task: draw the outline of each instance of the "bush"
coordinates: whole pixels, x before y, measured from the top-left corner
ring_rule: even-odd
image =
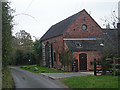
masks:
[[[72,65],[73,61],[75,60],[73,54],[74,53],[70,50],[62,50],[60,56],[58,57],[60,57],[59,61],[61,62],[64,67],[66,66]],[[64,68],[64,69],[65,69],[66,68]]]

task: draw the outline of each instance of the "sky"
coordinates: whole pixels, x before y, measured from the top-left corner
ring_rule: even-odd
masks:
[[[99,25],[103,28],[104,28],[103,24],[105,23],[104,20],[106,17],[109,21],[110,20],[111,14],[114,10],[117,16],[118,1],[120,1],[120,0],[9,0],[11,3],[11,8],[15,10],[14,17],[14,25],[15,23],[13,30],[13,35],[15,35],[15,33],[21,31],[19,30],[24,30],[29,33],[32,37],[33,41],[35,36],[37,39],[41,38],[50,27],[55,24],[67,18],[68,17],[73,15],[79,12],[84,9],[88,12]]]

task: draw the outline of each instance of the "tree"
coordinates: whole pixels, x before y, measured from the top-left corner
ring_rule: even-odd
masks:
[[[32,46],[33,41],[32,40],[31,35],[24,30],[20,30],[20,32],[18,32],[14,35],[16,35],[13,42],[14,45],[13,46],[15,45],[16,48],[24,51],[24,53],[26,53],[30,51]]]
[[[39,40],[35,39],[37,40],[33,43],[32,50],[33,55],[34,54],[37,66],[38,64],[39,66],[42,62],[42,46]]]
[[[107,27],[105,28],[109,28],[107,29],[112,28],[116,29],[117,27],[118,18],[116,14],[116,13],[115,9],[114,12],[113,10],[111,14],[108,18],[108,15],[107,17],[103,17],[105,18],[100,20],[104,21],[104,24],[103,25]]]
[[[31,50],[31,52],[28,52],[26,56],[27,56],[27,62],[29,60],[28,64],[35,65],[33,64],[37,64],[37,62],[34,54]]]
[[[118,56],[117,47],[116,49],[115,45],[110,42],[105,42],[103,49],[102,47],[100,51],[99,49],[99,54],[101,55],[101,59],[100,57],[99,62],[102,66],[102,73],[103,75],[107,73],[106,72],[109,68],[109,63],[112,62],[113,58]],[[111,61],[108,62],[107,58],[111,58]]]
[[[61,62],[64,67],[65,70],[65,66],[67,66],[71,65],[71,67],[74,60],[73,52],[71,50],[67,49],[68,50],[62,50],[59,57],[59,61]]]
[[[18,53],[21,52],[23,56],[22,55],[21,62],[23,62],[19,64],[30,64],[29,60],[30,58],[31,53],[30,55],[30,53],[32,49],[32,46],[33,42],[31,38],[31,35],[24,30],[20,30],[20,32],[18,32],[14,35],[16,36],[12,36],[12,47],[11,56],[12,54],[11,61],[8,63],[11,64],[16,64],[14,63],[19,61],[20,60],[16,57],[19,57]]]
[[[13,22],[12,24],[13,20],[12,22],[13,16],[12,17],[13,9],[11,9],[9,5],[11,3],[7,2],[2,2],[2,11],[3,9],[2,14],[2,66],[5,67],[7,66],[8,62],[8,61],[10,58],[10,53],[12,48],[11,47],[11,35],[12,37],[11,32],[13,26]]]
[[[109,42],[105,43],[103,49],[102,47],[100,51],[99,49],[99,54],[103,56],[102,57],[110,58],[111,57],[117,57],[118,52],[117,54],[117,48],[111,43],[107,43]]]
[[[116,14],[116,13],[115,9],[114,12],[113,10],[110,17],[105,17],[105,19],[101,19],[106,23],[106,29],[110,30],[112,27],[115,31],[116,30],[117,33],[116,34],[118,38],[117,39],[119,40],[113,40],[115,41],[111,40],[110,41],[110,37],[109,40],[105,40],[107,41],[104,48],[100,50],[100,53],[102,56],[100,60],[100,61],[102,65],[103,74],[105,74],[105,73],[109,66],[107,59],[107,58],[111,58],[112,61],[114,57],[120,57],[120,47],[119,46],[120,42],[119,37],[120,39],[120,31],[119,30],[120,28],[117,27],[117,24],[119,20]]]
[[[24,55],[23,51],[19,50],[16,51],[15,61],[15,65],[20,65],[24,63],[25,63],[24,60]]]

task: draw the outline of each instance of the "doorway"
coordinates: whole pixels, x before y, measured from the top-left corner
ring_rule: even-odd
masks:
[[[82,53],[80,54],[79,55],[79,64],[80,70],[87,70],[87,54],[86,53]]]

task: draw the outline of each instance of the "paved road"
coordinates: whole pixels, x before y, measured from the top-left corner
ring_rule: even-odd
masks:
[[[14,83],[15,81],[15,87],[18,88],[67,88],[67,86],[63,85],[63,84],[56,80],[52,80],[46,77],[42,76],[42,75],[37,73],[33,73],[28,71],[23,70],[18,67],[10,67],[11,72],[13,77]]]

